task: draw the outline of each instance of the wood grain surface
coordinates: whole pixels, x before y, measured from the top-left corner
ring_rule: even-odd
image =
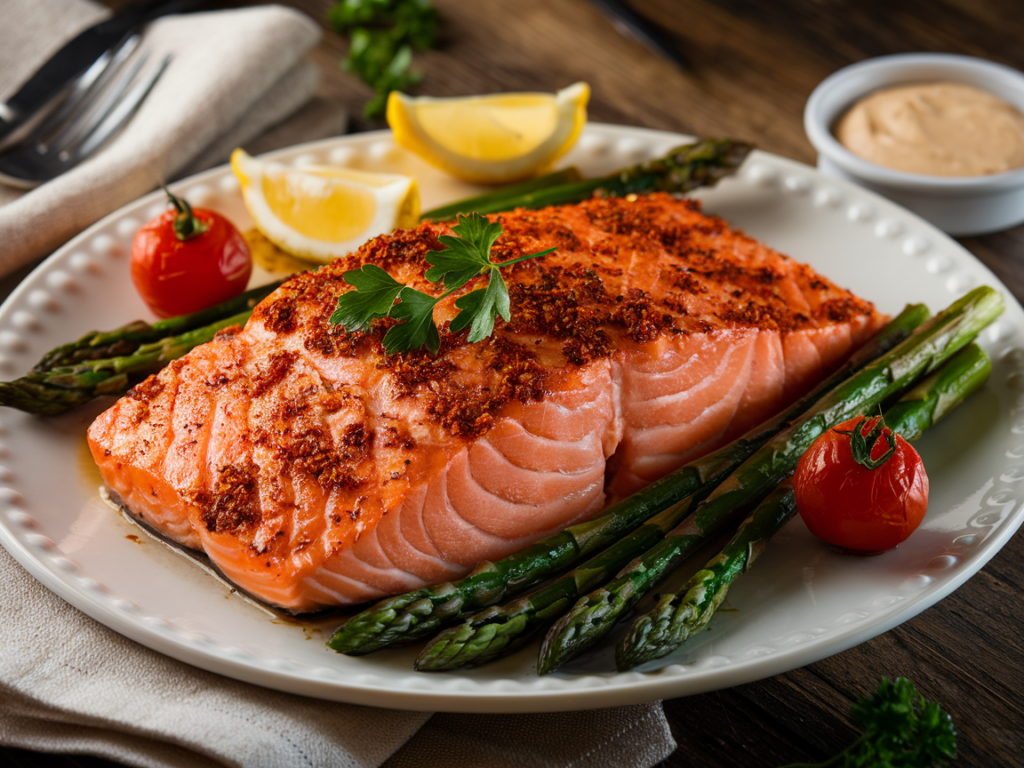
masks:
[[[667,31],[689,62],[685,72],[618,34],[602,15],[584,0],[433,0],[440,13],[440,46],[414,58],[425,79],[413,92],[441,96],[528,90],[552,91],[583,79],[594,89],[589,112],[591,120],[750,140],[765,150],[813,164],[815,156],[802,128],[803,105],[816,84],[839,68],[869,57],[902,52],[931,51],[971,54],[1024,69],[1024,5],[1018,0],[849,1],[833,0],[634,0],[632,7]],[[798,670],[745,686],[664,702],[679,748],[661,767],[769,767],[802,760],[823,760],[856,737],[847,713],[851,702],[873,691],[882,676],[907,676],[955,717],[960,735],[960,766],[1024,766],[1024,536],[1018,535],[978,574],[950,596],[916,618],[856,648]],[[370,91],[338,68],[347,43],[325,28],[325,36],[313,55],[323,72],[321,98],[347,106],[353,131],[382,127],[359,116]],[[1003,233],[960,241],[1024,299],[1024,226]],[[0,750],[0,766],[111,766],[95,758]],[[330,0],[288,0],[290,4],[322,21]]]

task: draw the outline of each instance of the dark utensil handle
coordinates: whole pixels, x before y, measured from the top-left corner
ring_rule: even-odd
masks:
[[[688,68],[688,63],[671,39],[658,27],[637,13],[622,0],[589,0],[589,2],[606,16],[620,33],[636,40],[653,52],[683,68]]]
[[[82,31],[39,68],[0,108],[0,141],[12,135],[28,120],[66,90],[67,86],[86,71],[99,57],[119,43],[129,34],[159,16],[192,10],[202,5],[202,0],[137,0],[109,18]]]

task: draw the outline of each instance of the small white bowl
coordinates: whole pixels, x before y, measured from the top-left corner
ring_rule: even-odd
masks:
[[[1024,112],[1024,74],[1012,68],[967,56],[923,53],[893,55],[868,60],[840,70],[823,81],[811,94],[804,111],[804,124],[809,140],[818,152],[818,168],[824,173],[852,181],[879,193],[915,212],[948,233],[956,235],[982,234],[1003,230],[1024,222],[1024,168],[996,174],[966,177],[940,177],[893,170],[868,161],[854,154],[841,145],[832,133],[833,125],[856,101],[881,88],[900,84],[950,81],[971,85],[994,95]]]

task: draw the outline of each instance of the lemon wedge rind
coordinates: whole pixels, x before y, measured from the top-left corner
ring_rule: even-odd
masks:
[[[254,158],[237,148],[231,158],[231,166],[240,183],[244,202],[257,227],[266,238],[282,249],[298,257],[324,263],[336,258],[349,254],[371,239],[399,228],[415,226],[419,217],[419,195],[415,179],[397,174],[372,173],[355,169],[315,165],[292,168]]]
[[[590,90],[586,83],[580,82],[552,94],[538,93],[499,94],[454,98],[411,97],[394,90],[388,98],[387,119],[397,143],[437,167],[465,181],[476,183],[502,183],[525,179],[548,168],[575,144],[586,122],[586,111]]]

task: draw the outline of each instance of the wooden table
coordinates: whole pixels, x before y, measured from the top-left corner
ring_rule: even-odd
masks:
[[[634,8],[669,31],[690,63],[684,72],[621,36],[584,0],[433,0],[441,16],[439,49],[415,56],[415,64],[426,76],[416,92],[440,96],[527,90],[553,91],[581,79],[593,86],[590,119],[702,135],[725,135],[752,141],[765,150],[813,164],[815,156],[802,128],[802,107],[815,85],[834,70],[868,57],[910,51],[938,51],[976,55],[1024,69],[1024,10],[1016,0],[972,0],[821,2],[734,0],[635,0]],[[824,760],[856,736],[847,714],[850,703],[874,690],[882,676],[907,676],[953,715],[960,731],[960,765],[1024,765],[1024,641],[1024,536],[1017,536],[976,576],[950,596],[915,619],[856,648],[796,671],[736,688],[664,702],[680,747],[662,766],[776,766],[799,760]],[[1008,232],[962,240],[1021,300],[1024,296],[1024,226]],[[324,73],[322,95],[351,106],[353,130],[377,127],[358,116],[370,91],[338,68],[346,42],[328,31],[314,54]],[[27,766],[111,765],[99,759],[40,755],[16,750],[0,750],[0,763]],[[289,0],[319,20],[331,5],[330,0]]]

